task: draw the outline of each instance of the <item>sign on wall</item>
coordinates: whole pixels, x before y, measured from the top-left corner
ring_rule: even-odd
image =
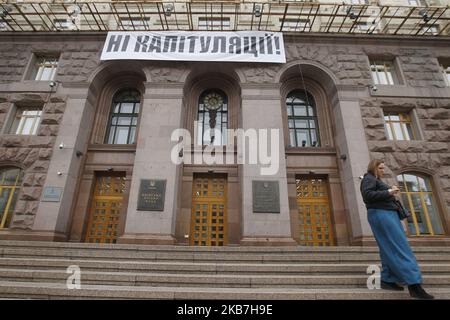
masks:
[[[257,62],[286,63],[283,37],[282,33],[256,31],[230,32],[182,32],[178,31],[156,32],[140,31],[136,32],[109,32],[102,53],[101,60],[120,60],[124,59],[139,60],[159,60],[200,61],[245,62]]]
[[[44,188],[41,200],[43,202],[58,202],[60,201],[63,189],[64,188],[60,187],[49,186]]]
[[[138,197],[138,201],[137,210],[144,211],[163,211],[164,209],[165,192],[166,184],[166,180],[141,179]]]

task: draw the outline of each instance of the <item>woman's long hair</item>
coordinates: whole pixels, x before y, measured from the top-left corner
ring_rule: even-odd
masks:
[[[367,172],[373,174],[371,175],[377,176],[376,171],[378,167],[381,163],[385,163],[384,162],[383,160],[376,159],[374,159],[369,162]]]

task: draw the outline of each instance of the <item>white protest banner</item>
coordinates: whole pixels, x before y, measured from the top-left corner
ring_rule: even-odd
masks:
[[[176,31],[156,32],[139,31],[135,32],[109,32],[102,53],[101,60],[120,60],[124,59],[137,60],[158,60],[201,61],[250,62],[286,63],[285,53],[282,33],[254,31],[230,32],[188,32]]]

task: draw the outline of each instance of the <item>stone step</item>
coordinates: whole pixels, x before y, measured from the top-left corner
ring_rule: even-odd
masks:
[[[42,299],[161,299],[170,300],[175,299],[212,300],[216,299],[231,300],[284,300],[349,299],[377,299],[411,299],[407,291],[399,292],[380,290],[372,290],[356,288],[325,288],[321,289],[277,288],[241,288],[177,287],[118,286],[94,285],[82,285],[80,289],[68,290],[65,284],[55,283],[41,283],[0,281],[0,298],[16,298],[25,299],[29,298]],[[426,290],[438,299],[450,299],[450,288],[431,288]]]
[[[291,288],[314,287],[318,288],[329,287],[335,288],[346,287],[365,288],[368,276],[362,273],[350,275],[317,275],[313,274],[307,275],[229,275],[217,274],[213,275],[191,274],[138,273],[122,272],[100,272],[82,271],[81,276],[82,285],[95,285],[132,286],[195,287],[223,287],[246,288],[261,287],[280,288]],[[4,269],[0,268],[0,280],[5,281],[36,282],[51,283],[49,282],[66,283],[69,276],[65,271],[57,270],[42,270]],[[424,275],[424,282],[427,287],[445,287],[450,288],[450,275]]]
[[[347,253],[378,253],[378,247],[346,246],[324,247],[290,246],[269,247],[239,246],[211,247],[203,247],[183,246],[177,245],[173,246],[163,245],[139,245],[117,244],[102,244],[84,243],[62,242],[24,241],[0,240],[0,249],[5,248],[64,249],[79,249],[91,251],[99,251],[112,250],[117,251],[162,252],[175,253],[173,252],[194,253],[202,252],[233,253],[279,254],[290,253],[338,253],[342,254]],[[413,246],[413,251],[417,253],[450,253],[450,246],[440,247],[433,246],[429,247],[419,246]]]
[[[35,269],[39,269],[66,270],[68,266],[75,265],[86,271],[99,271],[112,272],[116,271],[127,272],[179,273],[192,274],[264,274],[313,274],[317,275],[328,274],[346,274],[365,273],[369,264],[361,263],[334,263],[325,264],[323,263],[279,264],[233,263],[226,263],[176,262],[140,261],[84,260],[78,259],[66,259],[16,258],[0,258],[0,268],[11,269],[19,268],[24,270]],[[421,269],[424,274],[441,274],[446,275],[450,274],[450,264],[435,264],[426,262],[420,264]],[[379,261],[374,261],[373,264],[379,265]]]
[[[0,249],[0,257],[28,257],[53,258],[58,257],[60,258],[97,259],[156,261],[212,262],[242,262],[265,263],[304,263],[313,262],[328,263],[360,261],[369,263],[379,260],[379,253],[374,253],[309,253],[261,254],[229,253],[225,254],[218,252],[178,252],[174,253],[162,252],[130,251],[126,252],[114,250],[104,250],[100,251],[83,249],[63,249],[59,250],[49,249],[19,248],[6,248]],[[450,263],[450,254],[434,253],[416,253],[417,261],[426,261],[440,263]]]

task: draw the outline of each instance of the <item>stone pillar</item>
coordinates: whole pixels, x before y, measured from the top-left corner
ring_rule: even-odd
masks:
[[[334,103],[333,108],[336,130],[335,142],[339,152],[338,156],[346,156],[345,160],[340,159],[340,167],[344,193],[344,198],[350,219],[352,232],[351,237],[353,243],[360,243],[366,237],[371,237],[372,233],[367,220],[367,211],[360,194],[360,177],[366,172],[368,163],[370,159],[368,145],[366,139],[361,113],[359,101],[357,97],[350,97],[342,93],[339,100]]]
[[[257,87],[243,86],[242,91],[242,118],[243,130],[254,129],[268,129],[268,135],[269,141],[268,154],[273,154],[272,149],[275,147],[270,145],[270,129],[277,129],[279,133],[278,144],[278,171],[273,175],[261,175],[261,168],[268,166],[260,164],[259,156],[257,164],[249,164],[248,157],[242,167],[241,177],[242,193],[242,227],[243,237],[241,241],[241,245],[295,245],[291,232],[288,198],[285,152],[283,133],[283,127],[278,85],[265,86],[261,85]],[[254,180],[277,181],[279,187],[280,213],[267,213],[253,212],[253,196],[252,183]],[[246,143],[246,149],[248,149],[248,143]],[[259,143],[260,137],[257,138]]]
[[[181,167],[171,162],[171,151],[175,143],[170,141],[172,132],[176,129],[181,128],[181,121],[183,88],[181,84],[165,84],[147,83],[146,90],[141,109],[141,114],[137,142],[137,146],[133,172],[124,234],[118,239],[118,243],[167,244],[173,244],[175,240],[175,219],[177,207],[177,196],[179,171]],[[137,210],[139,191],[141,179],[166,180],[164,206],[163,211],[143,211]]]
[[[65,110],[53,150],[52,156],[44,186],[44,191],[46,187],[55,187],[62,188],[62,193],[60,201],[56,202],[46,202],[41,199],[32,230],[35,235],[43,239],[54,240],[67,240],[70,223],[73,202],[76,196],[75,190],[77,185],[82,157],[85,156],[85,152],[88,142],[91,123],[94,116],[94,110],[89,101],[85,98],[79,98],[79,96],[87,97],[87,92],[83,93],[80,89],[75,98],[75,94],[68,97]],[[80,157],[76,155],[77,151],[84,152]],[[65,146],[60,148],[61,143]]]

